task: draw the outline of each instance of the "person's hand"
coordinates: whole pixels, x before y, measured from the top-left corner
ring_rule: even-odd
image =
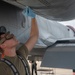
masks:
[[[31,8],[27,7],[23,10],[22,14],[25,16],[30,16],[31,18],[35,18],[35,14]]]

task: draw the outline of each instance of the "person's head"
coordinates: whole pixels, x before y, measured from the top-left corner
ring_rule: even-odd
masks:
[[[7,32],[5,27],[3,26],[1,26],[0,29],[0,52],[2,52],[2,54],[5,50],[9,49],[10,51],[12,48],[16,48],[16,46],[17,46],[19,42],[18,41],[13,34],[11,34],[8,32]]]

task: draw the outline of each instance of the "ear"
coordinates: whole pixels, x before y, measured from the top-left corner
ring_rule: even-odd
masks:
[[[0,45],[0,46],[2,49],[6,47],[6,45],[4,43]]]

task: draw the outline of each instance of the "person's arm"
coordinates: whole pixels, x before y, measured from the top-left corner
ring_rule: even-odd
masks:
[[[25,42],[25,46],[28,48],[28,52],[29,50],[30,52],[36,43],[39,36],[39,33],[37,23],[35,18],[32,18],[31,23],[31,28],[30,37],[26,43]]]

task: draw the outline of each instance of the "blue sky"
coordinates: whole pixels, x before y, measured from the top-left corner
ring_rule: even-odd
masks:
[[[74,27],[75,29],[75,18],[74,20],[66,21],[58,22],[64,25],[69,25]]]

